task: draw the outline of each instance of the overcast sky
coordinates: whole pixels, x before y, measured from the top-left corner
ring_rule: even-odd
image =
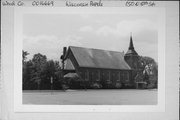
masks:
[[[61,53],[62,55],[62,50],[64,46],[77,46],[91,48],[96,48],[100,49],[118,51],[123,52],[121,51],[127,52],[129,44],[130,38],[130,34],[132,31],[132,35],[135,49],[139,55],[145,56],[149,56],[153,58],[157,61],[157,53],[158,33],[157,22],[158,24],[157,16],[153,15],[128,15],[122,14],[124,15],[116,14],[82,14],[84,15],[78,14],[27,14],[23,16],[23,50],[28,51],[30,54],[28,58],[32,58],[33,54],[40,53],[46,55],[48,59],[59,60]]]

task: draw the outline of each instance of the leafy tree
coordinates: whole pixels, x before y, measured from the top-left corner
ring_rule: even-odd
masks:
[[[45,70],[47,59],[47,57],[46,56],[39,53],[37,54],[35,54],[32,59],[32,64],[33,64],[32,68],[31,77],[31,81],[34,81],[37,85],[37,89],[41,89],[41,83],[44,78],[45,78],[45,74],[43,74]]]
[[[23,50],[22,53],[22,60],[23,64],[22,68],[23,74],[23,89],[26,89],[28,86],[28,78],[29,80],[28,71],[28,67],[27,69],[28,66],[26,61],[27,57],[28,54],[29,56],[29,53],[28,52]]]
[[[43,76],[43,81],[42,85],[44,89],[51,89],[51,88],[55,81],[57,81],[56,75],[55,74],[57,70],[55,64],[56,63],[52,60],[48,60],[50,61],[47,61],[43,72],[42,72],[41,76]]]
[[[22,53],[23,63],[24,65],[26,58],[27,60],[27,55],[29,55],[29,53],[28,52],[23,50]]]
[[[45,65],[47,61],[47,57],[46,56],[39,53],[37,54],[35,54],[32,59],[33,64],[37,66],[35,67],[38,67],[39,69],[43,68],[41,67]]]
[[[150,88],[157,87],[158,75],[158,65],[153,58],[145,56],[146,57],[142,57],[141,55],[140,59],[139,59],[142,66],[142,69],[144,73],[143,79],[146,79],[147,81],[148,84],[149,82],[149,86]]]
[[[60,77],[61,69],[58,61],[49,60],[48,61],[46,56],[41,54],[41,53],[34,54],[33,58],[32,59],[27,61],[27,55],[29,55],[30,54],[26,51],[22,51],[23,70],[23,89],[51,89],[52,85],[54,89],[59,89],[61,88],[61,84]],[[51,84],[51,79],[53,80],[53,84]]]

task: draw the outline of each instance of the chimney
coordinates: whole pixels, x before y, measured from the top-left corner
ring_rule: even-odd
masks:
[[[62,62],[62,68],[64,71],[64,64],[65,56],[67,51],[67,47],[63,47],[63,55],[61,56]]]
[[[63,57],[65,57],[66,54],[66,51],[67,51],[67,47],[63,47]],[[64,59],[64,58],[63,59]]]

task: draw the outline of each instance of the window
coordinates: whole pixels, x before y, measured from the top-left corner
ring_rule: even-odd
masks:
[[[125,81],[129,81],[129,75],[128,71],[125,71],[124,73],[124,77]]]
[[[85,72],[85,81],[88,81],[89,79],[89,71],[87,69]]]
[[[100,70],[97,70],[97,81],[100,81]]]
[[[123,81],[124,80],[123,71],[121,71],[120,74],[120,80]]]
[[[121,81],[120,76],[120,72],[121,71],[117,72],[117,81],[120,82]]]

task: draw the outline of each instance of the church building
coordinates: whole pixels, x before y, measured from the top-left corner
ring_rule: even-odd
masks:
[[[139,57],[138,53],[135,50],[133,43],[132,36],[131,36],[128,50],[124,55],[124,52],[117,51],[113,51],[97,49],[80,47],[73,46],[69,46],[68,49],[65,46],[63,49],[63,55],[61,56],[62,62],[63,76],[66,77],[73,77],[73,75],[78,76],[79,80],[82,84],[86,85],[88,89],[91,85],[96,83],[101,85],[105,88],[120,88],[124,86],[128,87],[135,88],[136,84],[135,79],[136,76],[138,71],[140,71],[139,66],[140,66]]]

